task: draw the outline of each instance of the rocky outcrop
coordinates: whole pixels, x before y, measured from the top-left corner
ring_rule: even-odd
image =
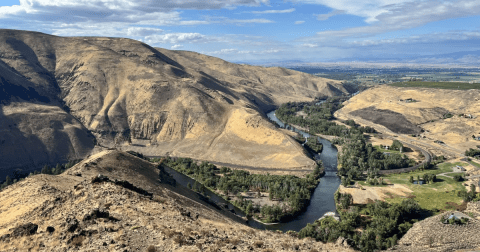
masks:
[[[36,175],[9,186],[0,192],[0,251],[10,252],[17,251],[180,251],[316,251],[347,252],[352,251],[344,241],[336,244],[324,244],[313,239],[300,240],[287,234],[264,230],[255,230],[228,217],[233,215],[225,210],[213,208],[194,192],[186,188],[165,183],[158,179],[160,170],[153,164],[129,154],[116,151],[105,151],[83,161],[61,175]],[[115,180],[123,180],[129,183],[115,184]]]

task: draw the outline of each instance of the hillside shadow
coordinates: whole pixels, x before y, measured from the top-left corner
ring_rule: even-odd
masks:
[[[199,71],[199,72],[202,76],[199,82],[205,86],[206,87],[213,90],[217,90],[229,95],[234,98],[238,100],[239,98],[229,90],[223,86],[223,84],[213,77],[202,71]]]
[[[30,135],[27,137],[22,133],[18,127],[18,125],[11,120],[4,114],[3,109],[4,105],[0,103],[0,129],[9,129],[6,131],[4,130],[0,131],[0,181],[4,180],[7,175],[14,179],[16,174],[24,174],[33,171],[42,165],[40,162],[36,163],[31,157],[23,145],[25,143],[31,143],[38,150],[46,150],[47,148],[39,138],[34,135]],[[12,164],[12,162],[18,163],[18,159],[25,164],[20,166]],[[48,153],[45,153],[46,155],[45,159],[48,160]],[[14,144],[19,143],[21,144]]]
[[[56,94],[57,95],[61,93],[61,90],[58,84],[56,79],[51,72],[46,69],[39,61],[37,56],[33,49],[22,41],[14,38],[8,38],[5,43],[9,44],[14,50],[19,51],[22,56],[24,56],[30,66],[34,69],[38,69],[37,74],[41,75],[43,79],[44,79],[50,84],[54,87]],[[56,62],[56,56],[53,54],[49,54],[48,57]]]
[[[27,101],[34,101],[48,103],[50,102],[50,98],[40,95],[34,88],[30,87],[27,88],[19,85],[15,85],[10,82],[2,76],[0,76],[0,90],[3,92],[0,92],[0,104],[9,105],[12,101],[12,99],[16,98],[21,99]]]

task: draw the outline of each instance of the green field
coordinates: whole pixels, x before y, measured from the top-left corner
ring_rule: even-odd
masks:
[[[480,164],[476,163],[477,162],[470,161],[469,163],[474,166],[478,168],[480,168]]]
[[[448,89],[467,90],[470,89],[480,89],[480,83],[472,83],[474,84],[455,82],[434,82],[414,81],[410,81],[408,82],[402,82],[389,84],[389,85],[397,87],[418,87],[427,88]]]
[[[400,153],[399,151],[391,150],[387,150],[382,148],[381,149],[379,145],[374,145],[376,146],[373,146],[376,150],[382,153],[395,153],[399,154]]]
[[[448,172],[452,172],[452,167],[457,165],[466,166],[467,164],[458,162],[456,163],[447,163],[439,164],[437,168],[423,171],[416,171],[409,173],[387,175],[383,177],[390,183],[404,185],[413,191],[412,194],[415,198],[422,208],[435,212],[443,209],[447,209],[447,202],[451,202],[459,205],[464,201],[456,195],[458,191],[464,189],[462,182],[457,182],[450,178],[443,176],[437,176],[437,183],[421,185],[411,184],[409,181],[410,176],[413,176],[416,181],[417,176],[423,177],[423,174],[437,174]],[[387,199],[387,202],[393,203],[394,202],[399,203],[405,198],[398,197]],[[452,174],[446,174],[450,176]]]

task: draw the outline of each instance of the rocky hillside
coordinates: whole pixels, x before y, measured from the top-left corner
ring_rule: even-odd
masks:
[[[60,175],[35,175],[8,187],[0,193],[0,251],[167,251],[333,251],[353,251],[341,244],[325,244],[309,239],[300,240],[289,235],[268,231],[256,230],[242,224],[229,212],[219,210],[204,201],[199,195],[188,189],[175,184],[171,177],[155,165],[126,153],[115,151],[104,151],[87,159]]]
[[[462,152],[469,148],[476,148],[479,142],[473,139],[471,135],[480,135],[480,90],[452,90],[428,88],[405,88],[383,85],[367,90],[353,97],[345,103],[343,108],[335,113],[337,117],[344,119],[357,117],[385,127],[395,134],[421,134],[428,140],[439,140]],[[472,115],[471,119],[459,115]]]
[[[407,252],[420,251],[434,251],[438,252],[457,251],[478,251],[480,248],[480,234],[478,231],[480,228],[480,202],[476,202],[472,203],[468,203],[467,209],[464,212],[469,219],[468,223],[463,225],[453,224],[445,224],[440,221],[443,215],[448,216],[455,211],[453,211],[428,218],[415,224],[399,241],[399,245],[395,247],[395,251],[403,251]]]
[[[240,165],[263,167],[298,168],[312,165],[312,161],[306,157],[298,144],[276,129],[265,119],[264,112],[286,101],[308,101],[316,97],[345,93],[349,91],[339,82],[281,68],[267,68],[232,64],[219,59],[191,52],[156,49],[137,41],[119,38],[59,37],[33,32],[9,30],[0,30],[0,85],[4,91],[1,95],[0,122],[0,170],[12,169],[16,167],[37,166],[83,157],[93,149],[95,143],[110,147],[114,146],[139,151],[151,156],[168,154]]]

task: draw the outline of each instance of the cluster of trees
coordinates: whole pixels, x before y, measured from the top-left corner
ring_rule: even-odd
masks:
[[[401,151],[403,149],[403,145],[400,141],[396,140],[395,139],[390,147],[391,150]]]
[[[309,137],[306,142],[305,145],[312,150],[317,153],[321,153],[323,149],[323,145],[322,144],[317,137],[311,136],[313,137]]]
[[[470,187],[470,191],[468,192],[465,190],[463,190],[459,191],[457,195],[462,198],[465,202],[475,201],[479,201],[480,200],[478,196],[479,196],[476,192],[476,188],[474,184],[471,184]]]
[[[453,177],[454,181],[459,182],[464,180],[463,176],[459,174],[455,174]]]
[[[309,133],[314,134],[321,134],[345,137],[351,134],[374,133],[374,129],[370,127],[362,127],[356,124],[353,120],[345,122],[349,125],[353,125],[350,129],[343,125],[337,125],[335,122],[328,121],[334,118],[332,113],[341,108],[341,104],[344,100],[340,98],[330,98],[322,104],[316,105],[315,103],[311,104],[301,103],[287,103],[278,108],[275,113],[278,118],[286,123],[300,126],[308,129]],[[302,111],[308,115],[304,118],[303,116],[297,116],[297,112]]]
[[[370,178],[372,177],[367,177],[366,182],[371,185],[384,185],[385,183],[382,177],[378,178],[379,177]]]
[[[311,194],[319,182],[319,178],[322,172],[321,163],[317,166],[312,174],[308,174],[305,178],[301,178],[290,175],[275,175],[251,174],[247,171],[241,170],[234,170],[224,167],[219,169],[214,165],[207,162],[198,163],[188,158],[171,158],[167,157],[162,163],[174,169],[195,179],[197,181],[191,188],[200,192],[206,187],[214,191],[223,193],[224,197],[228,200],[230,199],[229,195],[237,195],[237,199],[232,203],[250,215],[255,215],[267,222],[274,222],[293,217],[305,209],[309,202]],[[255,192],[259,195],[263,192],[269,193],[269,199],[283,202],[283,205],[267,206],[260,206],[256,205],[250,200],[245,200],[240,193],[248,191]]]
[[[73,166],[77,163],[81,161],[82,160],[72,160],[67,163],[63,164],[57,164],[56,167],[52,168],[51,169],[49,165],[45,165],[41,170],[41,171],[36,170],[32,173],[26,174],[28,173],[23,173],[16,171],[14,171],[13,175],[13,179],[9,176],[7,175],[4,182],[0,184],[0,190],[2,190],[6,187],[15,183],[23,180],[24,178],[39,174],[42,174],[57,175],[62,173]]]
[[[436,174],[424,174],[422,177],[425,184],[431,184],[435,182],[436,182]],[[410,183],[414,183],[414,181],[415,181],[413,176],[410,176],[409,181]],[[417,184],[420,180],[421,181],[419,174],[417,177]]]
[[[467,156],[476,157],[474,156],[479,156],[480,154],[480,150],[471,148],[469,150],[465,151],[465,155]]]
[[[345,194],[340,194],[337,192],[335,197],[342,220],[338,221],[331,217],[327,217],[308,225],[298,233],[300,238],[311,237],[323,242],[334,242],[340,237],[344,237],[353,247],[362,251],[373,251],[386,249],[395,245],[397,241],[412,227],[419,215],[420,207],[416,201],[412,199],[407,199],[399,204],[389,204],[385,202],[379,201],[367,204],[362,211],[363,217],[359,208],[348,203],[350,197]],[[362,228],[364,231],[357,231]]]
[[[373,147],[371,143],[367,144],[364,136],[359,134],[360,135],[354,135],[349,139],[346,140],[338,159],[341,167],[338,172],[339,176],[344,176],[350,180],[362,178],[364,173],[365,172],[379,170],[404,168],[408,167],[416,161],[409,159],[404,155],[392,153],[388,155],[378,151]],[[372,174],[373,178],[376,174]]]

